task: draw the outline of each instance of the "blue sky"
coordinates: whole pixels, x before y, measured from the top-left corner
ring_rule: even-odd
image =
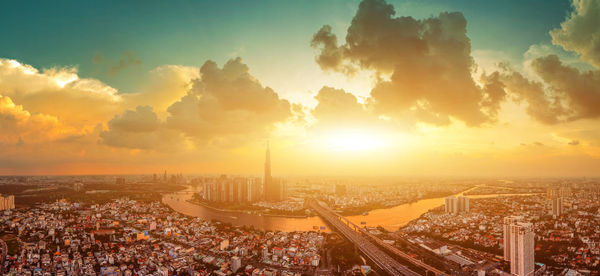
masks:
[[[345,31],[358,7],[358,1],[335,1],[66,1],[15,1],[3,3],[4,14],[0,19],[0,37],[4,38],[0,46],[0,57],[16,59],[40,69],[56,66],[77,66],[81,76],[97,78],[117,88],[122,92],[134,91],[144,80],[147,71],[164,64],[176,64],[198,66],[211,59],[221,63],[234,56],[241,56],[256,75],[268,83],[271,72],[318,69],[313,60],[314,53],[309,44],[312,34],[324,24],[331,24],[339,38],[343,38]],[[462,11],[468,21],[468,34],[472,41],[473,50],[500,50],[517,59],[533,44],[551,42],[547,31],[558,26],[570,9],[569,1],[442,1],[389,1],[396,7],[396,14],[422,18],[437,14],[442,11]],[[107,74],[107,67],[116,65],[125,52],[133,52],[142,62],[140,66],[131,66],[116,74]],[[103,64],[94,63],[94,57],[104,58]]]

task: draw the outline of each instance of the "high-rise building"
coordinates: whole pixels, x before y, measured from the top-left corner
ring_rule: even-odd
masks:
[[[534,239],[535,235],[533,231],[533,225],[530,223],[518,222],[510,225],[511,246],[510,257],[511,274],[521,276],[533,276],[535,271],[534,254]]]
[[[279,201],[285,198],[285,189],[284,185],[282,181],[277,179],[273,179],[271,174],[271,170],[270,151],[269,144],[267,141],[267,145],[265,161],[265,169],[263,182],[264,184],[264,192],[265,200],[270,201]]]
[[[335,184],[335,191],[334,191],[336,195],[341,196],[342,196],[346,195],[347,191],[346,185],[342,184]]]
[[[560,187],[559,194],[559,196],[564,198],[565,197],[571,197],[573,193],[571,187],[567,186],[562,186],[564,187]]]
[[[254,202],[260,200],[260,184],[257,178],[251,178],[239,177],[231,178],[223,175],[218,178],[204,178],[200,180],[196,180],[202,185],[202,190],[201,195],[203,200],[211,202],[221,202],[244,203]]]
[[[241,265],[241,259],[237,256],[233,256],[231,260],[231,269],[234,273],[238,270],[240,269]]]
[[[503,244],[504,250],[503,254],[505,262],[506,261],[510,261],[512,243],[511,238],[510,226],[516,223],[522,219],[522,217],[518,216],[508,216],[510,217],[505,217],[503,220]]]
[[[551,199],[559,196],[559,189],[557,188],[548,188],[546,194],[547,198]]]
[[[458,211],[461,212],[469,212],[469,198],[464,196],[459,196],[458,199]]]
[[[14,209],[15,207],[14,199],[14,195],[10,195],[6,196],[0,196],[0,210],[5,210]]]
[[[447,213],[456,214],[462,212],[468,212],[469,210],[469,199],[468,197],[460,196],[458,198],[454,196],[450,196],[445,198],[445,212]]]
[[[556,197],[551,199],[552,209],[552,216],[557,217],[561,216],[564,212],[563,203],[563,198],[561,197]]]
[[[454,214],[458,213],[458,201],[456,197],[455,196],[445,197],[445,212],[448,213]]]

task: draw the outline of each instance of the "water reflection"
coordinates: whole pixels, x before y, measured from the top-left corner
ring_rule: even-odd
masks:
[[[314,226],[325,226],[325,222],[316,216],[305,218],[292,218],[284,217],[262,216],[240,212],[234,212],[220,211],[187,202],[192,196],[195,191],[195,187],[190,187],[186,191],[163,196],[163,202],[176,211],[188,215],[198,217],[208,220],[217,220],[235,225],[246,225],[265,230],[294,231],[306,231],[313,230]],[[387,230],[394,231],[432,209],[444,205],[444,197],[438,198],[426,199],[385,209],[377,209],[371,211],[366,215],[347,216],[349,220],[356,224],[370,227],[381,226]],[[482,198],[502,196],[529,195],[532,194],[493,194],[489,195],[476,195],[468,196],[471,198]],[[459,196],[475,188],[473,188],[457,194],[454,196]],[[330,231],[328,226],[325,231]]]
[[[201,218],[207,220],[217,220],[239,226],[243,225],[252,226],[256,228],[264,230],[290,231],[306,231],[313,230],[314,226],[320,227],[326,225],[320,218],[316,216],[305,218],[293,218],[269,216],[261,216],[254,214],[250,214],[242,212],[234,212],[220,211],[188,202],[192,197],[195,188],[191,187],[186,191],[163,196],[162,201],[176,211],[183,214]],[[329,227],[326,227],[326,232],[329,231]]]

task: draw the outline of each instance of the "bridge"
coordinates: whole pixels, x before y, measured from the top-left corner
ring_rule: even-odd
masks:
[[[400,263],[380,248],[384,248],[396,256],[422,269],[427,273],[431,272],[437,275],[444,275],[444,272],[431,266],[426,264],[419,260],[401,251],[392,245],[385,243],[380,239],[354,223],[334,212],[324,204],[319,203],[315,200],[310,200],[309,205],[314,211],[353,244],[355,244],[360,251],[383,271],[389,275],[405,275],[414,276],[420,274],[408,268]]]

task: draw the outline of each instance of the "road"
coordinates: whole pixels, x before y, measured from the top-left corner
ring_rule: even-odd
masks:
[[[2,248],[2,253],[0,259],[0,274],[4,275],[4,264],[6,259],[7,253],[7,245],[5,241],[1,239],[0,240],[0,245]]]
[[[401,275],[416,276],[421,274],[414,272],[391,257],[359,232],[355,231],[339,218],[344,218],[331,211],[329,208],[318,203],[314,200],[310,200],[309,206],[320,216],[352,243],[355,244],[360,251],[384,272],[389,275]]]

